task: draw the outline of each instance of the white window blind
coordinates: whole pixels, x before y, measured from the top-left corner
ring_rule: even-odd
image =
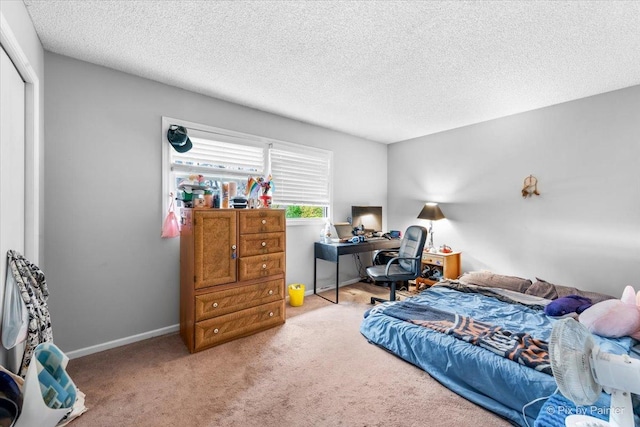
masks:
[[[191,179],[190,175],[203,175],[205,185],[211,185],[214,190],[226,181],[236,181],[239,194],[244,194],[247,181],[249,177],[257,178],[271,176],[273,185],[272,204],[287,211],[287,219],[314,220],[328,216],[330,211],[332,184],[332,152],[321,149],[205,125],[167,117],[163,117],[162,122],[163,135],[162,166],[163,192],[166,196],[181,197],[179,185]],[[173,148],[166,137],[170,125],[185,126],[193,146],[187,153],[180,153]],[[168,210],[169,197],[163,197],[163,213]]]
[[[274,199],[274,204],[321,206],[328,206],[330,202],[330,168],[331,152],[318,150],[293,151],[287,147],[275,147],[270,149],[271,173],[275,184]]]
[[[172,149],[171,158],[171,166],[173,171],[185,171],[203,173],[213,173],[227,175],[249,175],[260,176],[264,175],[265,153],[266,144],[262,142],[252,143],[230,136],[213,133],[195,132],[189,129],[189,136],[194,148],[182,154]]]

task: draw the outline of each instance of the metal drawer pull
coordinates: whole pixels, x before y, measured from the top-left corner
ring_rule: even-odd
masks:
[[[217,334],[219,331],[218,327],[217,329],[216,327],[213,332],[215,333],[213,334]]]
[[[264,247],[266,246],[266,242],[262,242],[261,244],[263,248]]]
[[[271,317],[273,317],[274,313],[272,312],[270,312],[269,315]]]
[[[267,223],[266,219],[264,219],[261,221],[263,225]]]
[[[268,294],[271,295],[273,294],[273,290],[269,290]]]
[[[217,308],[218,307],[218,303],[216,302],[215,301],[212,305],[213,308]]]
[[[267,267],[266,263],[265,265],[264,263],[262,266],[263,269],[266,269]]]

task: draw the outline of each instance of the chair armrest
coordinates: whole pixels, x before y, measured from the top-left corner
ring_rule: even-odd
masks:
[[[396,249],[383,249],[377,250],[375,251],[375,255],[377,255],[381,253],[398,252],[398,248],[394,248]]]
[[[395,257],[389,260],[386,266],[385,271],[385,276],[387,276],[388,278],[390,266],[392,265],[394,261],[401,260],[413,260],[417,261],[421,259],[421,255],[419,255],[415,257]]]

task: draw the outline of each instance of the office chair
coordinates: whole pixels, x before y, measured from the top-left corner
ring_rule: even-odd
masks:
[[[426,241],[427,231],[424,227],[418,226],[410,226],[406,230],[399,249],[392,249],[380,251],[378,254],[385,252],[398,252],[398,256],[391,259],[384,265],[374,265],[366,269],[367,275],[375,282],[390,282],[390,301],[395,301],[396,285],[396,281],[404,281],[416,279],[421,274],[421,262],[422,252]],[[387,300],[381,298],[371,297],[371,304],[375,304],[376,301],[383,302]]]

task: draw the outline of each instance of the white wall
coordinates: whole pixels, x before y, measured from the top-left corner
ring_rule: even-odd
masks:
[[[625,89],[395,144],[389,147],[389,186],[390,226],[401,227],[423,221],[415,219],[424,201],[439,201],[447,219],[434,223],[436,246],[447,244],[462,252],[464,271],[485,269],[499,273],[516,275],[534,280],[536,276],[551,282],[609,293],[619,297],[625,285],[633,285],[640,290],[640,117],[640,85]],[[541,196],[524,200],[520,193],[524,179],[530,174],[538,177]]]
[[[69,352],[175,325],[179,320],[179,239],[161,239],[161,117],[166,116],[257,135],[332,150],[334,154],[334,203],[336,220],[346,220],[352,204],[386,205],[386,146],[351,136],[229,103],[48,52],[45,56],[45,99],[47,144],[46,163],[45,269],[51,293],[49,302],[56,342],[64,351]],[[309,290],[313,284],[313,242],[317,240],[322,224],[310,226],[290,226],[287,231],[287,283],[306,283]],[[346,281],[357,276],[353,261],[345,256],[340,279]],[[319,272],[321,285],[333,283],[333,265],[323,265]]]

